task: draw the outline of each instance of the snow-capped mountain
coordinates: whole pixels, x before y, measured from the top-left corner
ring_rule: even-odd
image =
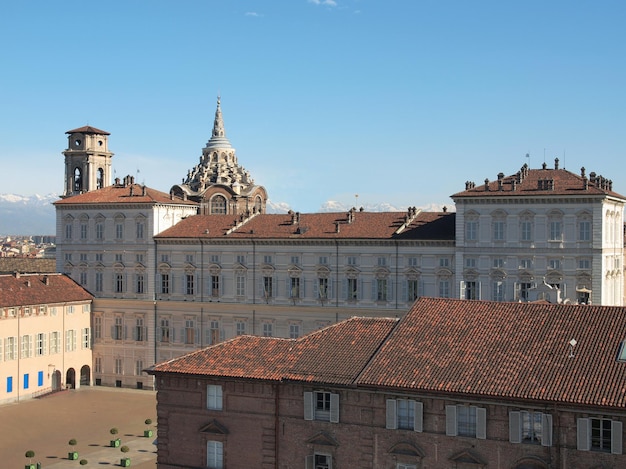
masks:
[[[0,235],[55,235],[55,210],[52,203],[59,199],[59,196],[55,194],[25,196],[13,194],[0,194]]]

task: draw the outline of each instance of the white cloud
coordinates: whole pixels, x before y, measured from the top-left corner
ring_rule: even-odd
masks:
[[[262,16],[262,15],[256,12],[247,12],[246,11],[245,16],[260,17]]]
[[[333,6],[331,7],[337,6],[337,2],[334,0],[308,0],[310,4],[311,3],[312,3],[316,5],[322,5]]]

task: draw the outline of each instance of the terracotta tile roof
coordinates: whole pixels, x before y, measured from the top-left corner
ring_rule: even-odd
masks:
[[[299,381],[339,384],[349,384],[353,383],[369,361],[377,349],[389,334],[399,319],[383,318],[352,318],[308,335],[298,340],[292,351],[292,365],[289,369],[286,378]]]
[[[18,275],[0,275],[0,307],[5,307],[31,305],[40,305],[70,302],[87,301],[93,298],[91,294],[67,276],[62,274],[22,274]]]
[[[80,133],[87,134],[89,134],[110,135],[110,133],[96,128],[91,126],[84,126],[79,128],[67,131],[66,134]]]
[[[479,396],[537,400],[546,402],[617,407],[623,408],[626,404],[626,364],[616,360],[621,340],[626,339],[626,308],[601,306],[508,303],[424,298],[417,301],[381,348],[359,380],[358,384]],[[571,357],[570,339],[578,341]]]
[[[618,197],[622,199],[626,198],[612,190],[612,181],[592,173],[587,176],[582,173],[578,175],[564,169],[545,168],[539,169],[530,169],[525,165],[517,174],[508,176],[501,175],[501,182],[497,179],[484,184],[475,186],[471,183],[466,183],[466,190],[453,194],[451,198],[480,197],[488,197],[519,196],[530,197],[566,195],[571,196],[585,196],[598,195]]]
[[[16,272],[25,273],[52,273],[56,272],[56,260],[47,258],[34,258],[12,257],[6,257],[4,258],[0,258],[0,274],[5,273],[12,273]]]
[[[403,212],[355,212],[352,221],[348,224],[348,214],[344,213],[324,213],[298,214],[300,220],[296,223],[292,222],[295,214],[263,214],[257,215],[243,222],[232,215],[197,215],[183,220],[173,227],[161,233],[157,238],[211,238],[227,236],[234,239],[256,238],[277,239],[318,239],[322,238],[339,239],[405,239],[454,240],[455,212],[419,212],[404,230],[400,230],[407,215]],[[339,223],[339,232],[336,231]]]
[[[128,184],[126,185],[113,185],[97,190],[83,193],[54,202],[54,205],[89,204],[166,204],[189,205],[199,205],[195,202],[180,199],[176,197],[172,200],[169,194],[153,189],[145,187],[145,195],[143,191],[144,186],[137,184]]]
[[[295,339],[284,339],[268,337],[260,337],[243,335],[229,340],[156,365],[149,369],[149,373],[166,373],[249,378],[253,379],[280,380],[289,364],[288,357],[290,348],[294,343]]]
[[[612,408],[626,408],[626,363],[616,361],[620,345],[626,338],[626,308],[601,306],[511,303],[431,298],[420,298],[400,322],[393,319],[353,318],[295,340],[242,336],[155,366],[150,373],[170,373],[297,381],[382,388],[394,391],[446,394],[453,398],[460,395],[483,399],[490,398]],[[573,349],[568,343],[574,338],[578,343]]]

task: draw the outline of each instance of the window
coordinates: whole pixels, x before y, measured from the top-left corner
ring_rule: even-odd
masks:
[[[446,405],[446,435],[451,436],[464,436],[482,439],[486,439],[486,409],[474,406],[460,405]]]
[[[96,239],[101,240],[104,238],[104,223],[100,221],[98,221],[95,226],[96,238]]]
[[[21,339],[21,351],[20,358],[23,358],[22,359],[31,357],[32,353],[32,340],[30,335],[24,335]]]
[[[291,256],[291,264],[296,265],[300,264],[300,257],[298,256]]]
[[[264,261],[262,261],[266,264],[272,264],[272,260],[273,260],[271,255],[264,255]]]
[[[11,393],[12,391],[13,383],[13,379],[10,375],[6,380],[6,387],[7,393]]]
[[[524,259],[520,259],[520,268],[525,269],[532,269],[532,259],[526,258],[522,258]]]
[[[65,344],[65,351],[68,352],[72,352],[76,350],[76,330],[67,330],[65,336],[66,343]]]
[[[94,369],[95,373],[102,373],[102,358],[100,357],[95,357],[95,362],[94,366],[95,370]]]
[[[208,345],[219,344],[221,336],[220,331],[220,324],[218,320],[214,320],[209,322],[209,328],[206,332],[206,342]]]
[[[93,330],[94,338],[97,339],[101,339],[102,337],[102,317],[100,316],[95,316],[94,319],[94,326]]]
[[[304,392],[304,420],[316,420],[329,421],[333,423],[339,423],[339,394],[322,391],[317,391],[313,392]]]
[[[85,271],[81,271],[79,274],[79,284],[83,286],[85,286],[87,283],[87,272]]]
[[[211,296],[214,297],[219,297],[220,295],[220,276],[218,275],[211,275]]]
[[[137,376],[141,376],[143,372],[144,367],[143,364],[143,360],[139,359],[140,360],[136,360],[135,367],[135,375]]]
[[[146,327],[145,329],[144,323],[144,319],[141,317],[135,318],[134,337],[133,337],[135,341],[143,341],[147,340]]]
[[[169,319],[165,318],[162,318],[160,322],[160,342],[169,342],[170,340],[170,332]]]
[[[290,298],[300,298],[300,278],[298,277],[293,277],[289,279],[290,284],[289,295]]]
[[[327,454],[314,453],[316,454],[306,456],[305,469],[332,469],[332,456]]]
[[[97,292],[101,292],[102,290],[102,272],[96,272],[96,290]]]
[[[413,301],[420,297],[419,290],[419,280],[415,279],[408,279],[407,282],[407,289],[408,301]]]
[[[80,228],[80,238],[81,240],[85,240],[87,239],[88,229],[88,225],[84,223],[81,223]]]
[[[587,270],[591,269],[591,260],[589,259],[579,259],[578,262],[578,268],[580,269]]]
[[[91,332],[90,328],[87,327],[82,329],[81,340],[82,349],[87,349],[91,348]]]
[[[123,362],[121,358],[116,358],[114,364],[115,368],[114,373],[120,375],[118,374],[123,374]]]
[[[530,291],[533,287],[532,283],[528,282],[520,282],[518,285],[518,299],[524,301],[528,301],[529,297]]]
[[[136,238],[139,239],[143,239],[144,237],[144,229],[145,225],[143,221],[136,223]]]
[[[548,268],[551,269],[555,270],[559,270],[561,266],[560,260],[558,259],[549,259],[548,262]]]
[[[223,469],[223,443],[218,441],[207,441],[207,469]]]
[[[465,284],[465,299],[470,300],[476,300],[480,299],[479,296],[479,286],[478,282],[474,281],[466,281]]]
[[[220,260],[219,255],[215,254],[211,254],[213,255],[210,255],[210,262],[213,264],[219,264],[220,262]]]
[[[495,221],[493,224],[493,237],[494,241],[504,241],[505,239],[505,226],[506,226],[504,221]]]
[[[44,381],[43,372],[44,371],[38,371],[37,374],[37,383],[38,387],[44,386],[43,385]]]
[[[504,301],[505,291],[505,283],[502,281],[494,281],[492,284],[492,300],[495,301]]]
[[[67,222],[65,226],[65,238],[68,240],[72,239],[72,230],[73,226],[72,226],[71,222]]]
[[[520,240],[523,241],[532,241],[532,223],[529,221],[522,221],[520,224]]]
[[[237,255],[236,260],[237,258],[237,263],[242,264],[240,265],[244,265],[246,264],[245,255]]]
[[[60,332],[56,331],[50,333],[50,354],[58,354],[60,351]]]
[[[318,264],[323,265],[327,265],[328,263],[328,257],[326,256],[319,256],[318,260]]]
[[[505,262],[503,258],[494,258],[492,261],[492,267],[495,268],[500,269],[504,268],[505,264]]]
[[[387,291],[388,283],[386,278],[379,278],[375,280],[376,290],[376,300],[379,301],[387,301]]]
[[[391,429],[403,429],[417,431],[422,431],[422,426],[423,404],[414,400],[406,399],[387,399],[386,406],[386,428]]]
[[[269,322],[264,322],[263,325],[263,336],[268,337],[272,337],[273,335],[273,323]]]
[[[164,263],[168,263],[169,261],[169,256],[166,254],[162,254],[161,257],[161,262]]]
[[[115,262],[123,263],[123,254],[121,253],[116,253],[115,256]]]
[[[124,236],[124,232],[123,228],[124,228],[123,222],[120,222],[116,221],[115,226],[115,236],[116,240],[122,240]]]
[[[262,278],[263,284],[263,297],[267,299],[273,297],[273,278],[270,276],[265,276]]]
[[[194,320],[192,319],[186,319],[185,322],[185,328],[184,332],[185,334],[184,343],[187,344],[194,344],[196,340],[195,330],[194,325]]]
[[[161,273],[161,293],[164,294],[169,294],[170,288],[169,274],[165,273]]]
[[[115,292],[118,293],[123,293],[124,291],[124,274],[120,273],[116,273],[115,276]]]
[[[17,337],[7,337],[5,340],[5,360],[10,361],[8,360],[13,360],[17,359]]]
[[[450,259],[448,258],[439,258],[439,267],[445,268],[449,268],[450,264]]]
[[[348,256],[346,259],[346,264],[354,266],[357,265],[357,257],[355,256]]]
[[[348,278],[347,281],[347,300],[352,301],[357,300],[358,296],[358,279],[354,278]]]
[[[407,265],[410,267],[417,267],[419,266],[419,262],[417,257],[409,257],[407,260]]]
[[[465,260],[465,268],[468,269],[475,269],[477,266],[477,259],[472,257],[466,257]]]
[[[562,222],[558,220],[553,220],[549,222],[549,240],[552,241],[562,241]]]
[[[219,195],[215,195],[211,200],[211,204],[210,213],[213,214],[226,214],[226,200],[223,196]]]
[[[111,335],[113,340],[123,340],[123,318],[120,316],[116,316],[114,320],[114,324],[112,328],[112,331]]]
[[[509,437],[511,443],[517,443],[540,444],[544,446],[551,446],[552,430],[552,416],[541,412],[523,411],[512,411],[509,415]]]
[[[222,410],[223,406],[222,390],[222,385],[207,385],[207,409],[212,410]]]
[[[186,287],[185,291],[186,295],[194,295],[194,275],[192,274],[186,274],[185,277]]]
[[[245,296],[246,292],[246,279],[245,275],[241,274],[237,274],[236,277],[236,296],[242,297]]]
[[[450,296],[450,284],[449,280],[440,280],[439,283],[439,297],[445,298],[449,298]]]
[[[237,321],[235,325],[236,325],[236,334],[237,336],[246,334],[246,325],[245,321]]]
[[[136,262],[139,263],[144,263],[144,254],[136,254]]]
[[[591,222],[586,220],[584,220],[579,222],[579,235],[578,240],[581,241],[591,241]]]
[[[36,347],[35,352],[36,356],[42,356],[46,354],[46,335],[43,333],[38,333],[36,336]]]
[[[470,221],[466,222],[466,232],[465,230],[466,241],[475,241],[477,240],[478,230],[478,222],[476,221]]]
[[[23,387],[25,390],[29,388],[29,374],[27,373],[23,375]]]
[[[622,454],[622,422],[605,418],[579,418],[577,424],[577,445],[579,450],[586,451],[594,451],[609,452],[613,454]]]
[[[298,324],[290,324],[289,327],[289,337],[292,339],[296,339],[300,337],[300,325]]]
[[[87,262],[88,260],[88,254],[86,253],[80,253],[80,261],[83,262]]]
[[[378,257],[377,260],[377,264],[379,267],[383,267],[387,265],[387,259],[384,257]]]
[[[142,273],[137,273],[135,276],[135,290],[137,294],[143,294],[144,292],[144,274]]]
[[[324,277],[320,277],[317,279],[318,295],[318,299],[320,299],[324,300],[328,299],[328,292],[329,294],[328,287],[329,285],[328,278]]]

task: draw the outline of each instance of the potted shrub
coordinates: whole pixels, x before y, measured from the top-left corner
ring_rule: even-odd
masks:
[[[79,463],[80,465],[84,465],[83,466],[88,464],[88,460],[84,459],[81,459]]]
[[[128,467],[131,465],[131,461],[129,457],[123,457],[122,459],[121,457],[120,465],[123,467]],[[120,451],[125,454],[129,451],[129,447],[125,445],[120,448]]]
[[[110,440],[110,446],[113,447],[119,447],[121,442],[120,438],[116,438],[118,437],[114,436],[118,434],[118,429],[114,427],[110,429],[110,434],[113,435],[113,439]]]
[[[24,457],[29,458],[29,462],[26,466],[25,464],[25,469],[35,469],[35,465],[33,464],[32,463],[32,458],[35,457],[35,452],[32,450],[27,450]]]
[[[74,446],[76,446],[78,440],[74,439],[70,439],[68,443],[71,447],[71,451],[69,452],[68,453],[68,459],[71,460],[77,460],[78,458],[78,453],[79,452],[75,451]]]
[[[153,432],[152,430],[148,428],[149,429],[144,430],[144,437],[151,437],[153,436]],[[146,419],[144,423],[147,425],[151,425],[152,424],[152,420],[149,418],[147,419]]]

